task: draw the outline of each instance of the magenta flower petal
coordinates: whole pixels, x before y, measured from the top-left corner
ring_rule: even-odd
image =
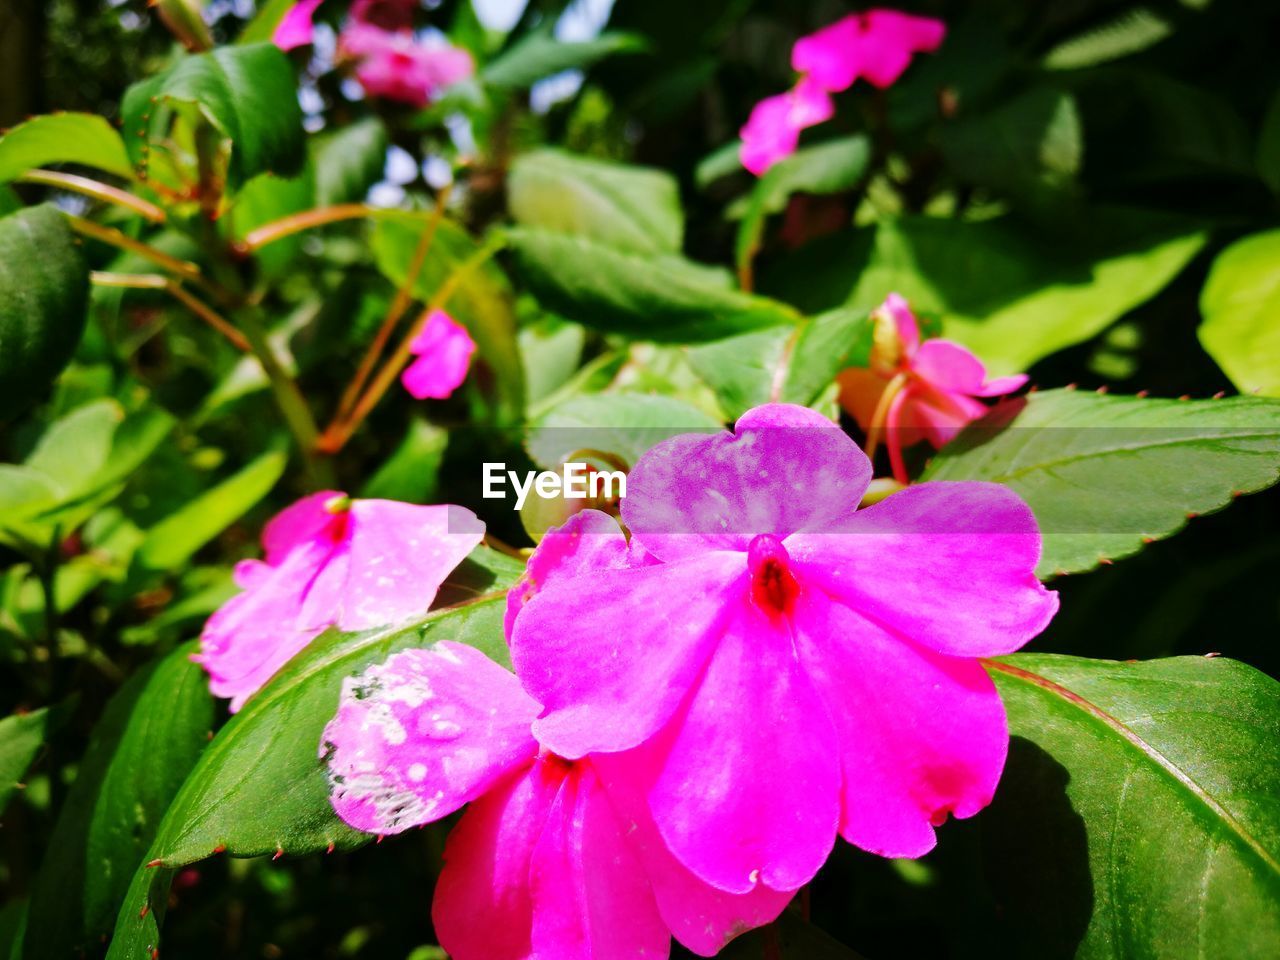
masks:
[[[880,88],[891,86],[908,67],[915,53],[934,51],[945,37],[945,25],[939,20],[913,16],[890,10],[877,9],[843,18],[797,41],[792,51],[792,65],[797,72],[806,73],[827,90],[837,92],[847,89],[860,77]]]
[[[272,42],[282,50],[287,51],[313,43],[314,26],[313,21],[314,15],[322,0],[300,0],[288,10],[278,24],[272,36]]]
[[[920,857],[936,843],[934,828],[950,813],[962,818],[973,815],[990,802],[1002,770],[1009,742],[1004,709],[994,685],[976,660],[942,656],[903,640],[846,607],[811,598],[799,601],[795,619],[801,659],[837,724],[842,773],[840,833],[846,840],[870,852],[889,857]]]
[[[1027,374],[1018,374],[993,379],[986,382],[974,395],[984,397],[995,397],[1012,393],[1022,388],[1030,380]]]
[[[795,151],[798,145],[801,131],[830,119],[834,114],[834,105],[826,91],[819,85],[803,78],[793,90],[767,98],[757,103],[740,133],[741,139],[740,158],[744,167],[757,176],[762,176],[769,168]]]
[[[744,930],[768,924],[778,917],[793,895],[789,892],[777,892],[761,884],[746,895],[731,894],[703,883],[671,854],[659,833],[643,795],[661,770],[653,749],[647,747],[621,754],[599,754],[592,757],[592,764],[603,783],[619,819],[629,825],[627,837],[651,882],[659,912],[677,940],[699,956],[713,956]]]
[[[687,710],[672,725],[666,761],[649,798],[659,830],[673,854],[700,879],[727,892],[745,894],[762,885],[776,891],[793,891],[809,881],[828,857],[838,830],[840,781],[836,732],[822,702],[796,662],[786,623],[771,623],[742,597],[734,604],[736,619],[721,641]]]
[[[803,407],[777,404],[755,408],[740,418],[733,433],[680,435],[657,445],[640,458],[628,478],[628,497],[622,502],[621,513],[636,540],[657,558],[668,562],[712,550],[745,550],[755,534],[768,533],[784,536],[797,530],[825,528],[851,517],[871,479],[871,465],[857,445],[821,414]]]
[[[1046,589],[1035,576],[1041,540],[1033,513],[1015,493],[1000,484],[934,482],[912,486],[859,513],[837,531],[797,534],[784,541],[796,567],[797,577],[888,630],[945,654],[970,657],[992,656],[1014,652],[1046,626],[1058,608],[1057,594]]]
[[[455,960],[532,960],[536,955],[532,947],[533,900],[530,882],[532,856],[567,771],[567,765],[553,759],[538,760],[499,784],[469,806],[446,842],[443,867],[436,885],[431,917],[439,941]]]
[[[476,345],[464,327],[456,323],[444,311],[436,310],[431,313],[426,324],[410,345],[410,350],[417,358],[402,374],[402,383],[407,391],[417,399],[446,399],[465,380]]]
[[[668,720],[695,681],[723,629],[727,597],[746,568],[744,556],[716,553],[691,564],[660,564],[552,581],[527,602],[516,621],[511,639],[512,660],[526,690],[546,708],[548,714],[533,724],[536,738],[557,754],[573,760],[590,753],[623,751],[644,742]]]
[[[533,917],[533,956],[571,960],[593,960],[600,957],[666,957],[671,936],[658,912],[650,885],[591,766],[579,765],[565,778],[532,857],[530,879],[535,906]]]
[[[499,779],[529,763],[538,751],[529,727],[540,706],[524,694],[514,676],[470,646],[443,641],[431,648],[406,650],[344,682],[338,713],[325,729],[321,748],[333,785],[331,801],[340,818],[357,829],[380,834],[396,833],[439,819],[481,795]]]
[[[938,389],[966,394],[977,394],[982,388],[986,379],[985,367],[975,355],[961,345],[945,339],[930,339],[921,344],[910,360],[910,367],[919,377]]]
[[[348,504],[344,493],[329,490],[319,492],[300,499],[271,518],[263,528],[262,539],[266,563],[273,565],[279,564],[294,549],[300,545],[323,541],[337,543],[345,531],[345,511]]]

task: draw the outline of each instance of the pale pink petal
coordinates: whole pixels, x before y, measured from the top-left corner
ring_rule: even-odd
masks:
[[[859,62],[852,52],[858,49],[861,42],[861,21],[857,15],[850,15],[796,41],[792,53],[792,66],[798,73],[807,74],[828,91],[838,92],[848,89],[858,77]]]
[[[554,803],[532,857],[530,878],[533,900],[533,956],[550,960],[595,960],[599,958],[665,958],[669,953],[670,935],[658,912],[650,885],[590,765],[580,764],[568,774]]]
[[[344,682],[338,712],[324,730],[320,756],[326,760],[332,788],[330,801],[338,815],[353,828],[372,833],[393,834],[442,818],[483,794],[497,781],[532,761],[538,750],[529,728],[540,707],[523,692],[515,676],[470,646],[443,641],[430,648],[406,650]]]
[[[338,543],[345,532],[345,493],[329,490],[319,492],[300,499],[273,517],[264,527],[262,538],[266,562],[271,565],[278,565],[297,545],[322,540],[332,545]]]
[[[584,510],[570,518],[559,527],[548,530],[528,561],[524,575],[518,584],[508,592],[504,628],[508,641],[512,637],[516,619],[525,604],[543,587],[558,578],[569,578],[607,569],[616,569],[636,565],[624,534],[613,517],[598,510]]]
[[[605,786],[610,801],[621,822],[626,825],[627,842],[639,860],[652,886],[660,915],[674,937],[699,956],[713,956],[734,938],[747,930],[773,922],[789,902],[793,893],[775,891],[761,884],[748,894],[731,894],[704,883],[673,857],[655,826],[644,793],[660,771],[658,751],[647,746],[620,754],[595,754],[590,760]]]
[[[410,351],[419,358],[403,371],[401,380],[406,390],[417,399],[446,399],[465,380],[476,346],[466,329],[454,321],[444,311],[436,310],[431,313],[425,326],[410,344]]]
[[[353,17],[348,19],[338,36],[338,54],[344,57],[365,57],[386,50],[391,47],[397,34]]]
[[[1028,382],[1029,378],[1026,374],[1018,374],[993,379],[986,382],[981,389],[975,392],[975,396],[988,397],[1004,396],[1020,389]]]
[[[1040,583],[1034,572],[1040,556],[1041,539],[1033,512],[1012,490],[1000,484],[969,482],[930,482],[909,487],[862,511],[839,528],[826,533],[800,533],[784,541],[801,584],[816,587],[893,634],[910,639],[939,652],[957,656],[990,656],[1014,652],[1045,628],[1056,611],[1059,597]]]
[[[746,599],[745,592],[734,606],[735,619],[716,649],[690,702],[658,739],[654,749],[666,749],[665,762],[648,798],[655,822],[673,855],[699,878],[727,892],[744,894],[762,885],[777,891],[793,891],[812,879],[832,849],[838,827],[840,782],[834,725],[796,659],[786,624],[768,620]]]
[[[345,630],[357,630],[394,623],[428,611],[442,582],[483,539],[484,525],[469,509],[451,505],[423,506],[386,500],[355,500],[351,506],[348,537],[351,565],[343,587],[339,609],[334,610],[330,620]]]
[[[278,24],[272,36],[272,42],[282,50],[287,51],[312,43],[314,30],[313,17],[322,0],[300,0],[288,10]]]
[[[904,401],[899,419],[903,428],[916,431],[938,449],[949,443],[970,423],[986,414],[988,408],[979,401],[961,393],[938,390],[921,381],[912,381],[904,390],[902,396]]]
[[[524,607],[514,626],[510,648],[516,672],[528,692],[545,707],[545,715],[534,724],[534,733],[541,743],[560,755],[574,760],[588,753],[626,750],[645,741],[668,720],[697,678],[723,630],[727,595],[746,570],[746,554],[709,554],[688,562],[600,572],[590,576],[558,579],[542,588]]]
[[[805,407],[770,403],[751,410],[738,420],[734,433],[684,434],[660,443],[642,456],[629,476],[621,513],[635,540],[666,563],[712,550],[745,550],[755,534],[769,533],[782,536],[804,529],[821,529],[850,517],[871,479],[871,465],[857,445],[827,418]]]
[[[917,376],[939,390],[974,395],[981,390],[986,378],[985,367],[975,355],[960,344],[944,339],[930,339],[921,344],[910,361],[910,367]]]
[[[454,960],[534,960],[532,944],[533,904],[530,881],[531,859],[569,767],[554,758],[538,758],[522,773],[512,776],[472,803],[448,838],[444,853],[444,865],[436,884],[431,916],[438,940]]]
[[[904,357],[913,357],[920,346],[920,334],[918,322],[906,299],[896,293],[889,293],[880,309],[886,311],[894,321]]]
[[[421,45],[420,54],[428,81],[435,92],[474,75],[475,70],[474,61],[470,53],[462,48],[439,42],[434,43],[428,42]]]
[[[976,660],[941,656],[886,632],[875,623],[815,592],[800,597],[795,616],[798,648],[808,676],[815,683],[837,725],[842,773],[840,835],[862,849],[885,857],[918,857],[935,845],[934,829],[950,813],[962,818],[971,816],[991,802],[1009,746],[1005,712],[995,687]]]

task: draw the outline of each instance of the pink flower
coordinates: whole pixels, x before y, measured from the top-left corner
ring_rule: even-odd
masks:
[[[832,118],[834,108],[829,95],[818,85],[803,78],[791,91],[762,100],[754,108],[746,124],[740,131],[742,142],[740,157],[744,167],[757,176],[763,175],[771,166],[793,153],[797,148],[801,130]]]
[[[301,46],[310,45],[313,41],[314,27],[313,20],[316,10],[324,0],[301,0],[288,10],[277,26],[272,37],[273,43],[282,50],[288,51]]]
[[[426,106],[446,87],[473,74],[474,64],[469,52],[442,42],[419,42],[410,30],[387,30],[354,17],[344,27],[339,38],[340,50],[343,55],[357,58],[356,77],[368,95],[405,103],[417,107]]]
[[[1057,609],[1057,598],[1034,577],[1041,539],[1031,510],[1005,486],[977,483],[929,483],[911,487],[863,511],[855,509],[872,476],[869,460],[846,435],[813,410],[770,404],[744,414],[733,434],[678,436],[644,454],[630,474],[621,514],[632,534],[625,556],[619,539],[574,551],[596,558],[593,570],[543,577],[532,596],[521,595],[511,634],[512,658],[524,688],[545,707],[533,730],[543,747],[566,759],[638,749],[647,759],[636,776],[666,847],[695,876],[725,892],[793,891],[814,877],[838,834],[863,849],[886,856],[919,857],[935,845],[934,828],[948,816],[970,817],[991,801],[1007,753],[1008,731],[1001,701],[977,658],[1013,652],[1042,630]]]
[[[417,399],[446,399],[464,381],[476,346],[465,328],[455,322],[443,310],[435,310],[430,315],[426,324],[410,345],[410,350],[418,358],[403,371],[401,379],[406,390]]]
[[[412,30],[415,11],[420,7],[418,0],[355,0],[350,9],[350,20],[364,24],[368,24],[386,31]]]
[[[906,300],[893,292],[873,314],[874,342],[869,368],[854,368],[844,371],[839,378],[841,403],[865,431],[882,428],[896,478],[906,483],[907,475],[900,451],[924,438],[939,449],[952,440],[966,425],[984,415],[988,408],[977,399],[1006,395],[1023,387],[1029,378],[1023,374],[987,380],[984,364],[965,347],[946,339],[931,339],[921,342],[918,323]]]
[[[284,665],[330,625],[350,631],[390,624],[426,612],[449,573],[480,543],[485,527],[469,510],[455,506],[421,506],[385,500],[351,500],[338,491],[323,491],[296,502],[272,519],[263,530],[264,561],[246,560],[236,566],[235,581],[244,591],[223,604],[206,622],[197,659],[210,675],[210,689],[216,697],[230,697],[233,713]]]
[[[860,76],[880,89],[892,86],[910,64],[914,53],[935,51],[944,39],[946,28],[942,21],[931,18],[913,16],[892,10],[874,9],[864,13],[851,15],[797,41],[793,48],[792,65],[796,71],[806,74],[825,90],[835,92],[846,91]]]
[[[431,916],[440,942],[455,960],[600,960],[667,956],[672,934],[696,953],[710,957],[740,931],[774,920],[790,897],[763,890],[748,896],[731,896],[698,881],[665,851],[641,797],[631,784],[633,758],[618,756],[566,761],[539,748],[529,729],[540,709],[511,674],[471,647],[445,641],[427,649],[409,649],[345,682],[338,713],[325,730],[320,756],[328,762],[334,809],[352,827],[380,834],[395,833],[437,820],[470,803],[448,840]]]

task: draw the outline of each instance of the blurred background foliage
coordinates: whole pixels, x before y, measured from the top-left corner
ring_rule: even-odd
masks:
[[[616,5],[533,0],[502,28],[484,27],[468,0],[441,0],[421,15],[487,64],[558,22],[606,23],[610,39],[582,74],[544,76],[554,57],[528,75],[467,88],[421,114],[373,105],[337,75],[322,71],[302,88],[315,169],[330,197],[414,207],[466,157],[469,186],[455,214],[474,234],[505,218],[511,158],[542,144],[663,169],[675,175],[687,224],[681,253],[703,264],[753,267],[757,290],[813,314],[847,304],[868,308],[895,285],[958,328],[998,310],[1009,320],[979,345],[992,367],[1028,367],[1036,384],[1205,398],[1234,385],[1200,344],[1201,294],[1216,257],[1236,239],[1276,226],[1280,185],[1280,5],[1252,0],[943,0],[902,5],[948,21],[949,41],[886,94],[850,93],[785,173],[758,184],[735,164],[736,133],[755,102],[790,85],[793,40],[850,10],[835,0],[617,0]],[[0,714],[59,701],[60,736],[40,754],[0,831],[0,898],[15,904],[29,894],[48,835],[103,704],[141,664],[187,640],[230,591],[230,564],[252,552],[263,520],[305,489],[301,469],[285,470],[287,440],[260,376],[161,294],[96,290],[76,359],[50,395],[0,436],[5,461],[75,464],[84,508],[43,568],[21,552],[0,548]],[[173,957],[432,958],[428,904],[445,831],[440,825],[349,854],[277,860],[215,858],[182,870],[174,885],[163,953]],[[1116,565],[1057,581],[1063,612],[1032,649],[1119,660],[1216,651],[1280,676],[1280,493],[1253,495]],[[515,399],[502,393],[521,375],[488,362],[470,389],[424,414],[407,403],[383,405],[335,465],[344,490],[479,506],[475,481],[481,459],[527,463],[513,406],[540,410],[584,360],[587,379],[650,386],[722,415],[678,352],[571,326],[505,276],[516,271],[507,256],[490,281],[519,325],[526,389]],[[1025,941],[980,818],[943,829],[937,852],[916,863],[882,861],[841,845],[807,897],[814,924],[870,957],[1069,956],[1083,927]],[[142,2],[8,0],[0,10],[0,127],[54,109],[118,118],[126,87],[163,69],[175,55],[174,38]],[[278,244],[261,258],[275,337],[320,407],[332,403],[388,302],[409,251],[389,219],[368,234],[343,228]],[[1058,315],[1033,294],[1128,257],[1114,279],[1116,308]],[[238,231],[287,213],[283,186],[268,180],[244,189]],[[230,43],[254,16],[253,3],[211,0],[207,16],[215,39]],[[491,529],[514,544],[529,542],[513,515],[487,511]],[[1067,334],[1038,348],[1018,332],[1057,321]],[[197,256],[177,232],[161,232],[152,243],[182,257]],[[130,269],[104,249],[86,248],[95,268]],[[941,241],[919,216],[948,216]],[[36,642],[52,623],[61,656]],[[0,945],[17,914],[0,911]],[[824,167],[822,144],[839,152],[835,169]],[[337,23],[343,4],[330,3],[321,17]],[[33,202],[42,188],[22,185],[17,194]],[[50,621],[41,587],[58,598]],[[492,290],[468,304],[482,315]],[[463,232],[451,263],[470,252]]]

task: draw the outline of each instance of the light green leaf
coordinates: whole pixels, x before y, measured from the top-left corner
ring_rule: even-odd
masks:
[[[1191,401],[1145,399],[1055,389],[1003,405],[939,452],[921,477],[926,480],[981,480],[1002,483],[1017,492],[1032,507],[1044,536],[1044,552],[1037,572],[1041,577],[1085,571],[1107,561],[1136,553],[1146,541],[1168,537],[1183,528],[1189,515],[1205,514],[1228,505],[1236,494],[1259,491],[1280,480],[1280,401],[1252,398]]]
[[[1051,70],[1069,70],[1092,66],[1134,54],[1153,46],[1172,34],[1174,27],[1165,19],[1144,5],[1123,12],[1103,23],[1056,45],[1044,58],[1044,66]]]
[[[1206,234],[1127,212],[1093,211],[1095,249],[1083,249],[1078,245],[1049,245],[1002,220],[974,222],[914,217],[883,223],[875,230],[873,250],[848,304],[871,310],[892,290],[903,294],[917,310],[941,315],[945,334],[971,348],[986,362],[993,376],[1021,372],[1046,355],[1089,339],[1164,288],[1203,246]]]
[[[110,934],[134,864],[140,862],[171,799],[208,742],[214,711],[203,670],[189,660],[195,645],[187,645],[134,676],[110,702],[93,735],[42,862],[32,892],[24,958],[66,957],[97,949],[102,938]]]
[[[521,327],[518,337],[525,375],[527,405],[533,405],[550,396],[570,380],[579,368],[585,342],[585,330],[579,325],[565,322],[553,317],[548,317]]]
[[[66,499],[83,492],[91,486],[94,478],[106,464],[116,429],[124,419],[123,408],[115,400],[101,399],[80,407],[53,423],[42,435],[25,463],[26,468],[42,473],[58,488],[60,499]]]
[[[1271,957],[1280,938],[1280,684],[1248,666],[1231,660],[1184,657],[1140,663],[1120,663],[1051,655],[1019,654],[986,663],[1007,708],[1012,739],[1009,759],[993,805],[980,815],[986,861],[1001,913],[1024,938],[1017,955],[1129,958]]]
[[[148,152],[164,151],[175,119],[180,118],[189,126],[198,118],[215,132],[229,181],[235,186],[264,171],[288,178],[301,172],[305,159],[304,134],[293,69],[285,55],[271,43],[226,47],[183,57],[167,70],[127,89],[122,105],[122,119],[126,137],[126,146],[135,165],[146,166]]]
[[[12,128],[0,138],[0,183],[10,182],[29,170],[55,163],[73,163],[91,167],[130,179],[133,172],[121,135],[101,116],[79,113],[54,113],[36,117]]]
[[[1280,229],[1245,237],[1225,249],[1214,262],[1201,296],[1200,307],[1204,320],[1198,331],[1201,343],[1241,392],[1280,397]]]
[[[295,5],[296,0],[267,0],[257,5],[257,11],[238,38],[236,43],[244,45],[270,42],[277,28],[287,12]]]
[[[64,216],[51,205],[44,204],[0,218],[0,384],[0,418],[7,419],[37,396],[69,362],[84,330],[88,300],[89,272],[77,242]]]
[[[287,454],[275,451],[260,456],[235,474],[200,495],[150,529],[139,549],[138,559],[147,569],[176,571],[198,550],[237,520],[267,495],[283,474],[288,461]]]
[[[640,35],[607,31],[591,41],[563,42],[556,39],[549,30],[538,30],[519,40],[483,69],[480,76],[482,81],[489,86],[502,89],[520,89],[529,87],[539,80],[568,69],[584,69],[609,56],[619,53],[633,53],[647,50],[647,43]]]
[[[785,304],[734,289],[729,274],[674,256],[646,256],[620,251],[588,239],[530,228],[514,228],[509,232],[521,271],[539,299],[550,309],[585,325],[657,341],[696,342],[716,339],[748,330],[796,323],[800,317]]]
[[[679,253],[684,227],[678,187],[674,178],[662,171],[582,157],[546,147],[519,157],[512,166],[508,182],[508,199],[512,216],[519,224],[583,237],[625,251],[640,253]]]
[[[449,432],[420,417],[415,417],[410,420],[405,436],[398,447],[370,478],[361,491],[360,497],[389,499],[415,503],[428,503],[433,499],[439,482],[439,476],[448,444]]]
[[[0,816],[6,807],[46,739],[57,714],[45,708],[22,714],[17,714],[0,719]]]

